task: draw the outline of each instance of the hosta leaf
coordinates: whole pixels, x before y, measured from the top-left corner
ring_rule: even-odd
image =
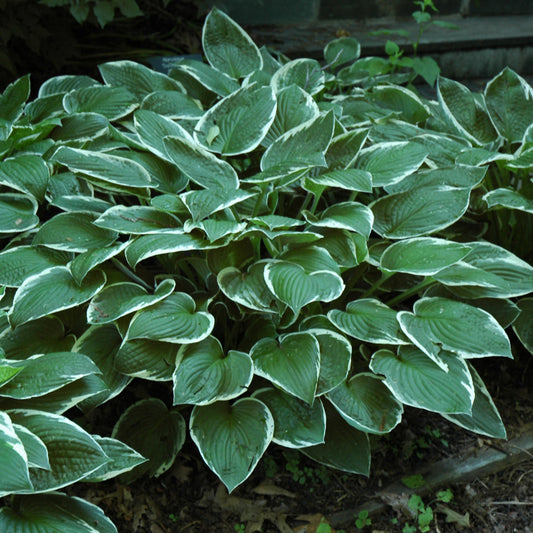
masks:
[[[320,363],[320,347],[316,338],[308,333],[290,333],[276,340],[272,338],[265,338],[256,343],[251,349],[250,354],[254,362],[256,374],[269,380],[287,392],[301,399],[311,405],[315,395],[318,382]]]
[[[344,229],[360,234],[368,238],[372,229],[373,217],[373,213],[367,206],[357,202],[340,202],[327,208],[316,216],[307,211],[302,212],[308,223],[320,227]]]
[[[146,96],[141,103],[141,109],[151,111],[171,119],[198,119],[203,115],[203,111],[198,101],[185,94],[175,91],[156,91]]]
[[[276,93],[280,92],[284,88],[288,87],[292,85],[296,85],[312,95],[317,93],[324,87],[325,75],[318,60],[307,58],[300,58],[285,63],[272,77],[271,83]]]
[[[405,311],[399,312],[397,318],[405,334],[438,365],[446,368],[440,358],[440,354],[442,350],[454,352],[464,358],[475,358],[493,356],[512,357],[509,338],[493,316],[481,309],[464,303],[445,298],[435,297],[419,299],[415,304],[412,313]]]
[[[461,297],[472,298],[492,297],[499,298],[510,298],[524,295],[533,291],[533,267],[505,249],[492,243],[477,241],[477,242],[464,243],[472,248],[468,255],[461,261],[441,271],[434,276],[439,282],[453,287],[453,291]]]
[[[49,204],[67,212],[74,212],[88,214],[97,214],[102,213],[113,205],[104,200],[90,196],[63,195],[54,197]]]
[[[229,163],[220,159],[197,144],[190,140],[176,137],[165,137],[164,142],[165,148],[170,159],[177,165],[180,170],[199,186],[209,189],[209,188],[234,189],[238,188],[238,180],[237,173]]]
[[[72,172],[93,177],[108,183],[130,187],[145,187],[150,186],[151,182],[150,176],[146,170],[139,164],[131,160],[113,155],[62,146],[53,154],[53,160],[67,167]]]
[[[395,242],[385,250],[380,259],[380,267],[391,272],[401,272],[415,275],[428,276],[432,275],[464,258],[470,250],[469,246],[442,239],[426,237],[420,237]]]
[[[533,355],[533,298],[522,298],[517,303],[520,310],[520,314],[513,323],[513,330],[524,346]]]
[[[63,105],[65,109],[69,114],[73,114],[83,112],[91,112],[98,113],[113,121],[126,116],[132,112],[138,105],[138,98],[132,94],[129,90],[122,86],[115,87],[103,86],[93,86],[78,89],[66,94],[63,100]]]
[[[354,61],[359,58],[361,51],[361,46],[358,40],[352,37],[340,37],[329,42],[324,49],[324,57],[329,67],[333,69],[345,63]]]
[[[371,100],[381,106],[398,112],[401,119],[414,124],[425,121],[430,116],[430,112],[428,108],[413,91],[401,86],[391,85],[379,85],[372,88],[370,95]]]
[[[468,208],[470,196],[470,189],[447,186],[428,186],[409,190],[386,196],[375,201],[370,206],[374,215],[374,222],[373,229],[383,237],[393,239],[416,237],[435,232],[451,225],[462,217]]]
[[[18,437],[22,443],[27,456],[27,463],[30,468],[37,468],[50,469],[50,465],[48,457],[48,452],[42,440],[26,428],[23,426],[16,424],[13,427]]]
[[[477,144],[487,144],[497,139],[498,135],[485,108],[485,102],[483,96],[474,94],[464,85],[458,82],[445,78],[441,76],[438,81],[437,90],[439,101],[447,118],[459,132],[471,141]]]
[[[425,354],[415,346],[400,346],[397,355],[385,349],[377,351],[372,357],[370,367],[372,371],[385,376],[384,382],[398,400],[407,405],[440,413],[463,413],[470,414],[474,397],[474,388],[471,375],[464,359],[448,352],[441,352],[440,357],[443,363],[447,366],[448,370],[444,370]]]
[[[123,482],[129,482],[145,474],[158,477],[170,468],[185,441],[186,426],[182,415],[174,409],[169,410],[161,400],[154,398],[147,398],[139,401],[127,408],[121,416],[113,429],[112,437],[126,444],[148,459],[148,462],[142,464],[122,475]]]
[[[140,100],[149,94],[157,90],[174,90],[184,92],[181,84],[169,77],[161,73],[156,72],[145,66],[135,62],[126,60],[103,63],[98,67],[101,75],[107,85],[115,87],[123,87],[126,89]]]
[[[401,422],[403,411],[403,406],[383,383],[381,379],[370,373],[359,373],[327,393],[327,398],[335,407],[347,423],[356,428],[367,433],[378,434],[388,433]]]
[[[302,453],[314,460],[329,467],[335,468],[346,472],[368,476],[370,469],[370,447],[368,435],[347,424],[333,408],[326,409],[327,419],[327,424],[325,438],[325,443],[314,446],[300,449]]]
[[[66,93],[80,88],[100,85],[97,81],[90,77],[85,75],[62,75],[60,76],[55,76],[48,79],[40,86],[38,94],[39,97],[62,93]]]
[[[0,194],[0,235],[4,233],[14,233],[26,231],[38,225],[39,219],[37,215],[37,203],[32,197],[21,194],[8,193]]]
[[[44,495],[17,496],[12,503],[16,509],[7,507],[0,509],[0,530],[21,533],[37,532],[42,533],[55,533],[61,531],[61,533],[117,533],[117,529],[97,506],[79,498],[69,496],[59,493],[43,494]]]
[[[220,185],[211,189],[206,189],[190,191],[181,194],[180,198],[186,206],[192,216],[194,221],[199,221],[217,212],[255,196],[255,193]]]
[[[110,208],[102,214],[94,221],[94,225],[103,228],[121,233],[132,234],[130,235],[143,234],[158,233],[170,230],[176,229],[182,226],[181,221],[176,217],[170,214],[152,207],[144,206],[131,206],[117,205]]]
[[[253,373],[253,364],[249,355],[239,351],[231,350],[225,355],[219,340],[211,336],[198,343],[181,346],[178,354],[176,366],[173,376],[174,404],[184,404],[207,405],[220,400],[228,400],[238,397],[246,390],[252,379]]]
[[[338,309],[333,309],[329,311],[327,317],[335,326],[345,333],[362,341],[378,344],[407,344],[408,340],[403,333],[396,318],[397,313],[393,310],[378,300],[372,299],[358,299],[347,304],[345,312]]]
[[[346,169],[350,169],[357,158],[362,147],[366,141],[368,136],[369,130],[365,129],[354,129],[354,130],[334,136],[326,152],[326,157],[327,167],[331,170]]]
[[[192,412],[190,422],[190,433],[206,464],[221,480],[230,492],[249,477],[261,457],[272,440],[274,429],[274,423],[272,415],[266,406],[258,400],[253,398],[243,398],[230,405],[228,402],[220,402],[207,406],[195,406]]]
[[[0,397],[4,397],[16,399],[26,399],[44,395],[88,375],[101,373],[99,369],[86,355],[70,352],[58,352],[35,355],[24,360],[22,370],[7,383],[0,387]]]
[[[483,200],[487,203],[489,208],[498,207],[500,206],[506,208],[515,209],[533,214],[533,201],[525,197],[518,192],[512,189],[499,188],[488,192],[488,193],[483,196]]]
[[[390,142],[386,143],[379,143],[365,149],[360,153],[357,163],[358,168],[370,172],[372,176],[373,187],[381,187],[393,184],[399,182],[407,176],[413,173],[421,166],[428,155],[427,149],[415,143],[409,142]]]
[[[267,134],[263,140],[263,145],[268,146],[278,138],[289,130],[317,117],[319,114],[318,106],[310,95],[305,91],[296,85],[292,85],[283,89],[276,95],[277,103],[275,118]]]
[[[195,300],[186,293],[174,293],[147,309],[138,312],[131,321],[126,336],[127,340],[143,338],[173,343],[185,344],[199,342],[210,334],[214,326],[214,317],[208,313],[201,311],[196,312]]]
[[[2,473],[2,478],[0,484],[0,494],[4,495],[21,490],[31,490],[33,487],[30,479],[28,465],[28,458],[22,442],[16,432],[12,422],[7,413],[0,411],[0,465]]]
[[[61,119],[61,125],[54,129],[50,136],[53,140],[63,142],[75,142],[92,141],[107,134],[110,129],[109,120],[102,115],[95,113],[80,113],[71,116],[67,116]]]
[[[0,184],[34,196],[39,201],[43,201],[50,176],[50,172],[48,167],[44,160],[40,157],[35,155],[18,155],[17,157],[11,158],[0,162]]]
[[[81,284],[88,272],[89,272],[97,266],[107,261],[122,252],[127,247],[127,242],[101,248],[97,248],[89,250],[78,255],[67,265],[76,283]]]
[[[533,90],[527,82],[510,68],[506,67],[497,76],[487,83],[485,90],[485,100],[492,122],[502,137],[510,143],[520,142],[529,126],[533,121]]]
[[[179,345],[171,343],[162,342],[145,339],[138,339],[129,341],[123,343],[114,358],[113,365],[116,370],[122,374],[128,376],[141,378],[154,381],[171,381],[175,367],[175,363]]]
[[[213,8],[206,18],[203,28],[202,37],[203,50],[208,61],[214,68],[237,79],[248,75],[257,70],[262,69],[263,61],[260,51],[243,29],[222,11]]]
[[[51,267],[63,265],[69,260],[69,254],[35,246],[21,246],[10,248],[0,252],[0,284],[9,287],[18,287],[29,277],[39,273]]]
[[[76,212],[70,213],[60,213],[47,221],[40,227],[33,240],[33,245],[42,245],[52,249],[57,250],[76,252],[85,252],[92,249],[101,249],[111,244],[117,239],[118,235],[115,231],[99,227],[94,224],[95,219],[95,215]]]
[[[276,111],[276,99],[271,87],[259,87],[255,84],[244,87],[221,100],[208,110],[198,122],[194,131],[196,141],[206,149],[227,156],[243,154],[251,151],[257,147],[264,138],[274,119]]]
[[[303,307],[309,303],[316,301],[328,302],[334,300],[340,296],[345,288],[341,277],[336,273],[328,271],[320,271],[308,273],[300,265],[285,261],[273,261],[266,266],[264,275],[266,283],[271,292],[280,300],[290,306],[296,314]]]
[[[234,220],[219,220],[210,218],[199,221],[187,220],[184,225],[184,231],[188,233],[196,229],[200,229],[204,232],[211,243],[212,243],[227,236],[239,234],[243,232],[247,225],[245,222],[238,222]],[[208,191],[200,191],[204,193]]]
[[[252,309],[265,312],[273,312],[272,305],[274,298],[265,281],[264,276],[264,270],[267,262],[256,262],[250,266],[246,272],[243,272],[239,269],[231,266],[223,269],[218,273],[217,280],[219,286],[222,292],[231,300]]]
[[[13,423],[24,426],[42,440],[48,451],[50,470],[38,469],[31,469],[30,474],[34,490],[16,491],[20,493],[32,493],[47,492],[61,488],[80,480],[91,474],[109,460],[97,442],[88,433],[75,423],[60,415],[29,410],[16,410],[9,413]]]
[[[161,282],[155,290],[153,295],[149,294],[143,287],[138,284],[129,282],[121,282],[109,285],[92,299],[87,310],[87,321],[91,324],[102,324],[112,322],[123,316],[154,304],[164,299],[171,294],[175,287],[175,283],[173,279],[168,279]]]
[[[322,401],[318,399],[310,406],[301,400],[278,389],[272,388],[265,388],[254,393],[254,398],[258,399],[265,404],[271,413],[274,421],[274,429],[273,442],[288,448],[299,448],[323,443],[326,427],[326,416]]]
[[[0,141],[6,140],[11,134],[13,127],[13,123],[22,115],[25,104],[30,94],[30,75],[25,75],[7,86],[3,93],[0,96]]]
[[[321,247],[312,245],[289,250],[277,256],[282,260],[291,262],[299,265],[308,273],[323,271],[333,272],[340,275],[340,270],[334,259],[331,256],[328,251]]]
[[[90,327],[78,338],[72,349],[72,351],[84,354],[90,358],[97,366],[101,373],[101,378],[104,382],[107,389],[82,401],[79,406],[82,410],[87,411],[117,396],[129,383],[131,379],[120,372],[120,369],[115,368],[115,358],[122,342],[122,338],[114,325],[111,324],[107,325]]]
[[[9,361],[2,358],[0,361],[0,388],[14,378],[23,368],[18,361]]]
[[[57,266],[48,269],[26,279],[16,292],[9,316],[10,323],[13,327],[59,311],[75,307],[89,300],[102,289],[105,284],[106,278],[102,271],[96,270],[89,273],[81,285],[76,284],[67,267]]]
[[[147,461],[143,456],[127,445],[116,439],[105,437],[94,436],[97,443],[101,446],[103,450],[111,460],[98,469],[90,476],[84,479],[84,482],[101,482],[124,473]]]
[[[473,380],[475,395],[471,414],[449,414],[443,413],[442,416],[448,420],[464,428],[479,434],[486,435],[492,438],[506,439],[506,430],[498,411],[489,393],[479,375],[473,366],[469,366]]]
[[[314,176],[310,176],[305,179],[305,187],[311,189],[308,185],[310,183],[314,185],[314,189],[322,190],[329,187],[333,187],[351,191],[372,192],[372,176],[369,172],[364,170],[350,168],[352,169],[344,169],[336,170]]]
[[[332,139],[334,124],[334,116],[332,112],[320,115],[288,131],[271,144],[261,158],[261,170],[265,171],[282,164],[286,165],[290,163],[300,167],[319,166],[326,166],[324,155]]]

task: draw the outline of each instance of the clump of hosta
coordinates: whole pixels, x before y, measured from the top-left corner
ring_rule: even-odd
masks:
[[[127,60],[100,65],[102,82],[82,75],[50,78],[31,102],[28,76],[9,86],[0,98],[0,282],[2,290],[0,325],[0,496],[14,495],[13,504],[0,510],[0,531],[56,530],[66,520],[87,531],[116,531],[94,505],[55,492],[77,481],[98,481],[121,475],[126,482],[144,474],[159,476],[171,466],[189,435],[207,464],[231,491],[245,481],[271,443],[297,449],[320,463],[355,474],[369,474],[370,462],[369,436],[389,433],[401,420],[404,405],[436,412],[466,429],[495,438],[505,438],[505,428],[487,389],[475,368],[475,358],[513,356],[507,332],[511,326],[527,350],[532,350],[533,291],[532,238],[533,93],[527,82],[508,68],[489,82],[483,94],[474,94],[457,82],[440,78],[437,101],[427,101],[375,69],[379,62],[360,58],[356,40],[341,38],[326,47],[326,68],[314,59],[289,59],[258,48],[237,24],[216,9],[207,16],[202,38],[207,62],[183,59],[166,75]],[[79,417],[144,381],[157,381],[169,394],[138,401],[119,414],[112,435],[92,435]]]

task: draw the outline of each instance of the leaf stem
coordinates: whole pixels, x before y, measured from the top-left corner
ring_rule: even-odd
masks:
[[[387,280],[395,274],[395,272],[393,272],[381,271],[381,278],[370,287],[361,297],[362,298],[366,298],[370,296],[375,293],[377,289],[381,287]]]
[[[423,289],[437,282],[432,278],[426,278],[415,286],[399,294],[387,302],[385,303],[390,307],[391,307],[406,300],[412,296],[417,294]]]
[[[116,258],[112,258],[111,260],[116,267],[123,273],[131,279],[142,286],[150,292],[153,288],[146,282],[138,276]]]

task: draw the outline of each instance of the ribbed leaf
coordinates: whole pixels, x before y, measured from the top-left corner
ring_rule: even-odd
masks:
[[[78,113],[78,114],[67,116],[61,119],[61,125],[54,129],[50,137],[55,141],[66,142],[73,142],[78,143],[84,141],[92,141],[109,133],[110,127],[109,120],[102,115],[95,113]]]
[[[121,233],[132,234],[130,235],[158,233],[179,228],[183,225],[178,218],[170,214],[152,207],[144,206],[132,206],[116,205],[107,210],[94,221],[94,225],[103,228]]]
[[[41,157],[33,155],[20,155],[0,162],[0,184],[7,186],[21,192],[32,194],[38,201],[43,201],[50,176],[49,168]]]
[[[194,222],[200,221],[212,214],[244,201],[256,195],[252,192],[247,192],[240,189],[233,188],[230,186],[217,185],[211,189],[206,189],[189,191],[181,194],[180,198],[186,206],[193,218]]]
[[[351,169],[344,169],[336,170],[322,174],[307,177],[305,181],[305,187],[313,192],[316,190],[320,191],[329,187],[333,187],[351,191],[364,192],[372,192],[372,175],[368,171],[350,168]],[[312,189],[309,184],[313,185]]]
[[[76,256],[68,265],[68,267],[76,283],[81,284],[87,273],[96,267],[114,257],[123,251],[127,247],[127,242],[101,248],[91,249]]]
[[[340,37],[329,42],[324,49],[324,57],[329,67],[333,69],[345,63],[352,62],[359,58],[361,51],[361,47],[359,41],[352,37]]]
[[[380,85],[373,87],[370,96],[371,100],[382,107],[396,111],[401,119],[414,124],[425,121],[430,115],[429,109],[420,99],[415,92],[401,86],[400,85]]]
[[[360,150],[364,144],[368,136],[369,131],[364,129],[356,129],[334,136],[326,152],[326,158],[327,166],[330,170],[349,169],[352,167],[359,154]]]
[[[209,467],[221,480],[230,492],[248,478],[271,441],[274,433],[274,422],[271,414],[267,407],[257,399],[249,398],[244,398],[230,405],[228,402],[220,402],[207,406],[195,406],[192,412],[190,422],[190,434],[205,462]]]
[[[483,196],[483,200],[487,203],[489,208],[497,207],[501,207],[520,210],[528,213],[533,214],[533,201],[525,197],[518,192],[512,189],[499,188],[488,192],[488,193]]]
[[[372,211],[365,205],[355,202],[340,202],[329,207],[315,216],[316,215],[304,210],[303,215],[310,224],[321,227],[344,229],[360,234],[368,238],[372,229],[372,225],[374,217]]]
[[[313,95],[319,92],[324,88],[325,76],[320,64],[317,60],[308,58],[299,58],[286,63],[273,74],[271,83],[276,93],[280,92],[284,88],[294,85],[296,85],[307,92]]]
[[[9,193],[0,194],[0,235],[3,233],[14,233],[26,231],[38,225],[39,219],[37,215],[37,203],[32,197],[21,194]]]
[[[55,94],[66,93],[80,88],[100,85],[97,81],[90,77],[85,75],[62,75],[60,76],[55,76],[48,79],[40,86],[38,94],[39,97],[49,96]]]
[[[238,397],[246,390],[252,379],[253,373],[253,364],[249,355],[240,351],[231,350],[225,355],[219,340],[211,336],[198,343],[182,346],[178,354],[176,368],[173,375],[174,389],[173,403],[182,404],[207,405],[220,400],[228,400]]]
[[[447,372],[440,367],[425,354],[415,346],[400,346],[397,355],[388,350],[380,350],[374,354],[370,363],[371,370],[378,374],[383,374],[386,378],[384,382],[402,403],[431,411],[442,413],[470,413],[474,396],[474,386],[466,362],[459,356],[446,352],[441,352],[440,356],[443,362],[448,368]]]
[[[527,350],[533,355],[533,298],[522,298],[517,303],[520,310],[520,314],[513,323],[513,330]]]
[[[35,468],[50,469],[50,465],[48,457],[48,452],[42,440],[33,433],[23,426],[16,424],[13,427],[18,437],[22,443],[27,456],[27,463],[30,468]]]
[[[188,95],[175,91],[156,91],[146,96],[141,103],[141,109],[151,111],[171,119],[198,119],[203,115],[203,111],[199,103]]]
[[[269,380],[287,392],[312,405],[317,388],[320,364],[320,347],[316,338],[308,333],[290,333],[276,340],[272,338],[265,338],[256,343],[251,349],[250,354],[254,362],[256,374]]]

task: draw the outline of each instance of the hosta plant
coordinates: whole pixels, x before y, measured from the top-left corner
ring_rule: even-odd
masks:
[[[533,291],[532,242],[533,89],[509,68],[490,81],[482,94],[473,94],[462,84],[440,77],[437,100],[432,102],[372,71],[372,58],[360,59],[357,41],[341,38],[325,49],[325,67],[313,59],[290,60],[255,45],[246,33],[220,10],[210,12],[202,32],[206,62],[182,60],[166,75],[127,60],[100,65],[101,81],[84,76],[61,76],[46,81],[32,101],[28,76],[7,87],[0,99],[0,282],[2,289],[0,328],[0,496],[9,496],[0,512],[0,531],[116,531],[110,521],[93,505],[59,491],[76,481],[99,481],[119,475],[124,483],[145,474],[156,477],[170,468],[186,439],[194,441],[204,461],[231,491],[249,476],[271,443],[295,449],[330,467],[365,475],[370,469],[369,435],[387,434],[401,421],[404,405],[436,412],[467,430],[504,439],[506,429],[473,360],[488,357],[511,357],[510,327],[527,350],[532,351]],[[112,434],[103,434],[83,416],[106,402],[144,396],[134,391],[145,382],[156,382],[158,395],[133,401],[115,417]]]

